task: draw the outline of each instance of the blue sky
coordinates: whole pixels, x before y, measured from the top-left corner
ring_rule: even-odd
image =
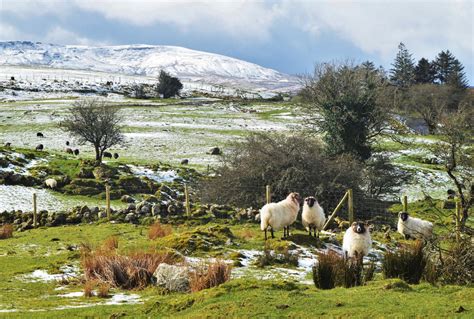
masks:
[[[316,62],[349,59],[359,62],[369,60],[388,69],[395,56],[399,42],[403,41],[416,60],[424,56],[431,60],[442,50],[448,49],[464,64],[467,77],[471,85],[474,85],[474,41],[473,26],[474,14],[472,1],[388,1],[384,0],[346,1],[291,0],[273,1],[219,0],[210,1],[168,0],[164,1],[138,0],[0,0],[0,41],[13,40],[28,40],[64,44],[105,45],[144,43],[182,46],[193,49],[222,54],[252,62],[290,74],[300,74],[310,72]]]

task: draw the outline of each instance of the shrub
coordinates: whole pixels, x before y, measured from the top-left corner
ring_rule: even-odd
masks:
[[[343,287],[348,288],[362,285],[373,279],[375,268],[375,263],[371,262],[364,270],[362,260],[353,258],[346,259],[338,253],[330,250],[329,252],[318,254],[318,263],[313,268],[313,280],[316,287],[320,289],[331,289],[337,287]]]
[[[341,198],[333,194],[344,194],[349,187],[357,191],[362,182],[362,168],[360,163],[349,156],[343,155],[330,158],[324,155],[323,147],[318,141],[311,137],[299,135],[258,133],[248,136],[244,141],[233,144],[229,151],[223,155],[221,165],[216,169],[215,176],[201,181],[199,189],[201,199],[206,202],[235,205],[241,207],[258,207],[264,204],[265,185],[272,185],[273,199],[278,200],[285,198],[291,190],[302,194],[313,195],[317,192],[319,201],[325,206],[335,206]]]
[[[151,225],[149,229],[148,234],[149,239],[153,240],[170,235],[172,232],[172,226],[170,225],[163,225],[159,222],[157,222],[152,225]]]
[[[411,284],[418,284],[425,270],[427,263],[427,259],[423,250],[424,246],[422,241],[416,241],[415,243],[405,245],[407,246],[401,248],[396,251],[387,251],[382,261],[382,268],[385,278],[400,278]]]
[[[4,239],[11,238],[13,235],[13,226],[10,224],[4,224],[4,225],[0,227],[0,239]]]
[[[467,238],[457,243],[454,243],[444,254],[443,262],[440,268],[440,278],[442,282],[447,284],[466,285],[472,284],[474,281],[474,247],[471,238]]]
[[[223,261],[217,260],[215,262],[208,265],[202,267],[191,274],[190,287],[192,292],[195,292],[214,287],[226,282],[230,279],[232,267]]]
[[[173,77],[168,73],[162,70],[159,75],[158,81],[159,81],[157,86],[156,89],[157,93],[162,94],[164,99],[165,98],[169,98],[179,94],[179,93],[183,87],[183,86],[179,79],[175,77]]]

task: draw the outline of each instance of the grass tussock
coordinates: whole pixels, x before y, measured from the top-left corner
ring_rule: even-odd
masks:
[[[470,238],[466,238],[459,242],[453,243],[449,249],[445,252],[443,260],[439,268],[439,276],[441,281],[446,284],[469,285],[474,282],[474,245]]]
[[[4,224],[4,225],[0,227],[0,239],[7,239],[12,237],[13,235],[13,226],[10,224]]]
[[[152,276],[159,264],[164,262],[172,265],[176,260],[176,256],[167,252],[153,252],[149,253],[143,252],[136,252],[124,255],[118,254],[116,250],[110,251],[104,251],[103,247],[94,251],[89,247],[84,245],[82,251],[81,263],[84,270],[85,277],[87,281],[95,281],[101,284],[106,284],[110,286],[125,289],[142,289],[149,285],[152,281]]]
[[[287,244],[282,245],[273,243],[270,241],[266,241],[264,249],[263,254],[259,255],[256,261],[256,265],[261,268],[268,266],[279,264],[282,265],[288,265],[296,267],[298,266],[298,254],[293,253],[292,254]]]
[[[108,237],[103,243],[102,248],[106,250],[113,250],[118,249],[118,238],[115,236],[110,236],[112,237]]]
[[[158,238],[161,238],[170,235],[172,232],[172,226],[170,225],[164,225],[159,222],[157,222],[152,225],[151,225],[149,229],[148,234],[149,239],[154,240]]]
[[[200,268],[191,274],[190,287],[191,291],[195,292],[214,287],[226,282],[230,279],[232,267],[223,261],[217,260],[215,262],[205,266],[200,267]]]
[[[93,296],[93,291],[95,284],[95,282],[90,280],[87,280],[84,284],[83,291],[84,289],[84,297],[85,297],[89,298]]]
[[[417,241],[412,244],[408,244],[395,251],[387,251],[382,261],[382,269],[385,278],[400,278],[410,284],[418,284],[423,276],[427,263],[427,259],[423,250],[424,246],[423,241]]]
[[[109,293],[110,289],[110,285],[106,283],[100,283],[98,286],[97,293],[98,297],[103,298],[107,298],[110,296]]]
[[[364,270],[362,260],[352,259],[350,258],[346,259],[338,253],[330,250],[329,252],[318,254],[318,263],[313,268],[313,280],[316,287],[320,289],[331,289],[337,287],[343,287],[347,288],[356,286],[360,286],[373,279],[375,270],[375,263],[371,262]]]

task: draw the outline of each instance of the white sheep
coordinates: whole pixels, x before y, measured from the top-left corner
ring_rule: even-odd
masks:
[[[267,231],[268,227],[270,227],[272,238],[274,238],[274,231],[283,228],[284,232],[284,237],[289,234],[289,226],[295,222],[297,217],[298,212],[300,208],[300,201],[301,199],[299,194],[293,192],[288,195],[287,198],[277,203],[271,203],[267,204],[261,208],[260,213],[261,226],[261,230],[265,232],[265,241],[267,238]]]
[[[57,186],[57,181],[55,179],[51,178],[45,180],[45,184],[46,186],[52,188],[50,189],[55,189]]]
[[[312,229],[315,237],[319,237],[319,232],[323,229],[326,219],[323,208],[319,204],[315,197],[308,197],[304,199],[304,204],[302,212],[302,223],[303,225],[309,233],[310,237]],[[318,234],[316,236],[316,229]]]
[[[350,258],[355,257],[360,259],[364,256],[368,255],[372,245],[371,237],[368,225],[364,223],[360,222],[353,222],[351,226],[346,231],[343,238],[343,248],[344,256]]]
[[[433,223],[418,218],[412,217],[411,218],[407,212],[400,212],[398,222],[397,229],[399,233],[403,235],[405,239],[414,238],[423,239],[427,240],[431,238],[433,231]]]

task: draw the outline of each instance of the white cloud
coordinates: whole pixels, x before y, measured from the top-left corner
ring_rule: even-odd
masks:
[[[55,44],[61,44],[92,45],[104,45],[108,43],[104,42],[95,41],[85,37],[83,37],[75,33],[63,28],[59,26],[55,26],[47,32],[47,33],[44,37],[43,41]]]
[[[77,0],[76,4],[83,9],[102,13],[106,18],[124,21],[140,26],[150,26],[156,23],[173,24],[185,32],[201,32],[220,33],[224,32],[234,37],[243,38],[256,38],[265,39],[270,35],[269,30],[275,20],[281,13],[276,5],[270,5],[261,1],[238,0],[224,1],[195,1],[189,0],[159,1],[139,0],[135,1],[113,0]]]
[[[441,50],[449,49],[456,55],[472,60],[473,44],[473,2],[469,1],[366,1],[322,1],[318,2],[306,1],[288,1],[283,4],[283,10],[294,17],[293,21],[302,30],[313,33],[317,36],[325,32],[335,34],[351,42],[366,53],[379,55],[384,60],[392,59],[397,49],[398,42],[404,42],[412,53],[418,56],[432,57]]]
[[[73,8],[68,1],[60,0],[0,0],[0,11],[5,12],[16,15],[22,17],[35,16],[49,14],[64,14]]]
[[[12,25],[0,22],[0,41],[11,41],[15,40],[22,39],[24,35],[14,27]]]

